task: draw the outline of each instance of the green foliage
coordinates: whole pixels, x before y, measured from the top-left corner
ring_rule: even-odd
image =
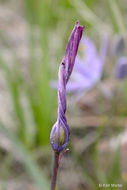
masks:
[[[41,145],[49,144],[49,135],[52,124],[54,101],[53,102],[54,96],[53,89],[50,88],[51,73],[49,70],[47,63],[48,61],[47,56],[46,45],[46,41],[42,42],[43,56],[40,64],[36,63],[35,51],[33,42],[31,42],[30,50],[29,69],[28,73],[30,77],[30,81],[23,76],[20,69],[20,63],[14,55],[13,64],[11,68],[8,67],[6,62],[3,59],[1,55],[1,58],[0,63],[1,67],[4,72],[9,91],[12,99],[12,101],[14,112],[14,118],[16,119],[18,130],[17,128],[17,133],[18,135],[25,144],[29,147],[34,147],[36,144]],[[27,104],[27,108],[23,107],[22,104],[22,99],[26,99],[25,100]],[[37,69],[36,64],[38,64],[38,68]],[[30,116],[26,117],[26,114]],[[31,118],[31,121],[29,121],[29,118]]]
[[[20,157],[29,174],[37,186],[38,190],[43,190],[41,189],[48,190],[49,190],[49,186],[45,176],[41,170],[40,170],[38,166],[32,158],[30,154],[26,149],[22,143],[18,140],[16,136],[14,136],[12,132],[5,127],[1,122],[0,124],[0,130],[9,140],[11,142],[17,153]]]

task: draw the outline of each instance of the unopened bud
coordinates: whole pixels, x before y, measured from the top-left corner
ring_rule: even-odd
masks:
[[[68,131],[66,127],[67,126],[62,125],[57,122],[56,122],[52,128],[50,136],[50,142],[52,147],[54,151],[62,151],[66,146],[67,145],[69,136]]]

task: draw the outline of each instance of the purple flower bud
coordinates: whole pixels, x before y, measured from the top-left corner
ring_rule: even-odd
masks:
[[[70,130],[67,124],[67,121],[65,116],[66,108],[66,85],[69,79],[72,72],[76,56],[80,40],[81,39],[84,28],[85,27],[80,26],[79,21],[77,21],[68,41],[64,58],[63,58],[61,63],[59,67],[58,80],[58,114],[57,121],[53,126],[50,135],[50,142],[52,147],[54,151],[61,151],[65,148],[68,143],[69,140]]]
[[[116,77],[121,80],[121,79],[125,79],[123,78],[127,77],[127,57],[120,57],[117,62],[116,65]]]
[[[61,151],[65,148],[68,143],[69,139],[69,133],[67,128],[64,124],[64,123],[62,124],[57,121],[53,126],[51,131],[50,138],[50,142],[52,147],[54,151]]]
[[[125,43],[124,39],[122,35],[116,35],[113,40],[111,48],[111,52],[113,55],[114,56],[117,58],[123,56],[125,53]]]

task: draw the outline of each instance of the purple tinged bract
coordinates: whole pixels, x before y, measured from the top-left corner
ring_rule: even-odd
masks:
[[[71,74],[73,69],[76,56],[80,40],[81,39],[84,28],[82,25],[81,27],[79,21],[77,21],[74,28],[73,29],[68,41],[64,58],[63,58],[61,63],[60,63],[58,75],[58,115],[56,123],[53,126],[51,130],[50,137],[50,142],[52,147],[54,151],[62,151],[67,145],[69,140],[70,130],[67,124],[66,115],[65,117],[66,107],[66,86]]]

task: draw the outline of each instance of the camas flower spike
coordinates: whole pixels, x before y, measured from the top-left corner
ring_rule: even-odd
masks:
[[[84,28],[82,25],[81,27],[79,21],[77,21],[72,32],[68,41],[64,58],[63,58],[61,63],[60,63],[58,75],[58,115],[56,123],[53,126],[50,135],[50,142],[52,147],[54,151],[59,152],[61,152],[67,145],[69,140],[70,130],[67,124],[66,115],[65,117],[66,107],[66,86],[72,72],[76,56],[80,40],[81,39]]]

